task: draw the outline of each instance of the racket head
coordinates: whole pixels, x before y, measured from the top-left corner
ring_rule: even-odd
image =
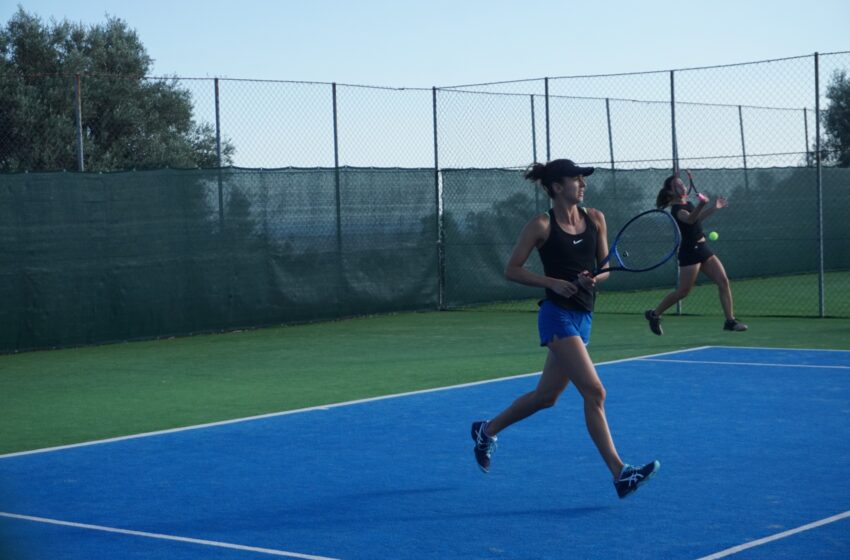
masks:
[[[631,219],[620,229],[610,249],[606,267],[599,270],[593,275],[612,270],[622,270],[634,272],[644,272],[660,267],[668,261],[677,253],[681,240],[681,233],[673,217],[668,213],[659,209],[653,209],[639,214]]]
[[[692,192],[699,195],[700,193],[695,186],[693,179],[693,176],[689,169],[685,169],[685,173],[687,174],[689,186],[688,189],[688,196]]]

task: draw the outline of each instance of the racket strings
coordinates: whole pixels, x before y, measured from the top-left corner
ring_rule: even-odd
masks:
[[[616,244],[617,253],[623,267],[632,270],[639,270],[651,268],[666,260],[678,249],[679,237],[678,227],[670,217],[661,212],[652,212],[643,215],[634,220],[621,232]]]

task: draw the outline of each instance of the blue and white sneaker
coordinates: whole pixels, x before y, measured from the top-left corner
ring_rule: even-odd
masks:
[[[485,432],[485,428],[488,422],[486,421],[477,421],[472,423],[471,432],[472,438],[475,442],[474,449],[474,453],[476,461],[480,469],[486,474],[489,470],[491,457],[496,448],[497,438],[488,436]]]
[[[656,460],[652,462],[639,467],[628,465],[624,466],[618,478],[614,483],[619,498],[624,498],[634,492],[645,483],[660,470],[661,463]]]

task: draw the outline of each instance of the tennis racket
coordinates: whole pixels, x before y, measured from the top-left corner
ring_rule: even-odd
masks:
[[[702,201],[707,201],[707,197],[698,191],[693,180],[693,176],[690,170],[686,169],[685,171],[688,177],[689,187],[687,192],[688,196],[692,192],[696,194],[697,198]]]
[[[619,270],[634,272],[644,272],[660,267],[676,254],[681,241],[680,230],[673,217],[665,211],[656,209],[643,212],[629,220],[619,231],[605,259],[597,265],[592,277],[605,272]]]

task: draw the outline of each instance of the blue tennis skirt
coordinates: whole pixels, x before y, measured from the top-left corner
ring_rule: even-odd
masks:
[[[541,346],[546,346],[556,338],[564,338],[572,336],[579,336],[585,345],[589,345],[592,321],[592,312],[586,311],[569,310],[561,307],[546,298],[541,302],[538,313],[538,326]]]

